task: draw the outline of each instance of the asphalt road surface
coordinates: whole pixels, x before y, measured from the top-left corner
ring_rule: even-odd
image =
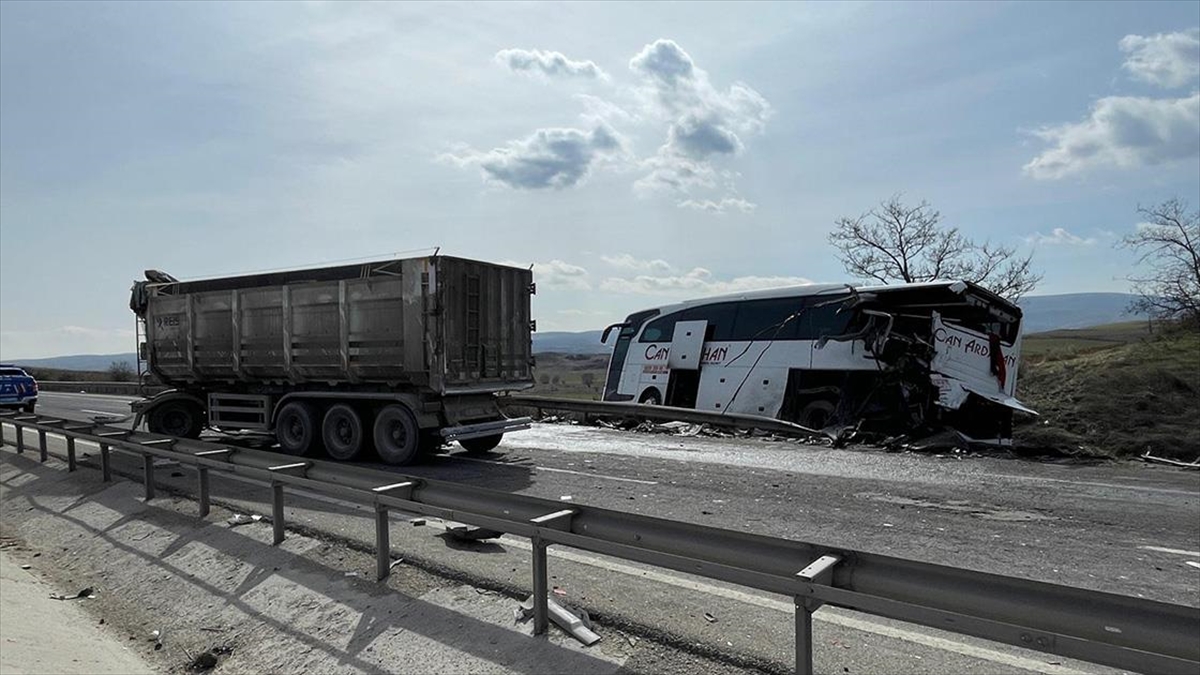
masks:
[[[510,434],[496,451],[484,456],[442,455],[425,464],[396,470],[404,473],[697,523],[1194,606],[1200,606],[1200,473],[1130,462],[1054,463],[983,457],[941,456],[823,448],[787,441],[658,435],[566,425],[538,424],[528,431]],[[878,640],[898,640],[928,657],[945,659],[947,672],[1076,672],[1102,669],[1076,664],[1059,664],[1040,655],[891,622],[855,624],[858,616],[822,610],[841,629],[866,632]],[[673,591],[706,594],[714,604],[737,601],[786,611],[786,599],[758,596],[723,587],[581,556],[571,562],[656,581]],[[128,413],[128,397],[42,392],[37,412],[79,419]],[[748,635],[734,648],[778,662],[782,651]],[[646,622],[680,620],[648,608]],[[621,588],[595,590],[620,596]],[[460,556],[467,567],[475,564],[469,556]]]

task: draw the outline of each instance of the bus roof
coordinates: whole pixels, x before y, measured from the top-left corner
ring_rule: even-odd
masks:
[[[1003,306],[1019,317],[1021,313],[1018,306],[975,283],[963,280],[940,280],[936,281],[872,286],[856,286],[849,284],[809,284],[742,292],[687,300],[657,308],[662,315],[692,307],[716,303],[778,298],[803,297],[857,293],[869,293],[880,295],[925,289],[933,291],[949,291],[955,294],[960,294],[968,289],[996,304]]]

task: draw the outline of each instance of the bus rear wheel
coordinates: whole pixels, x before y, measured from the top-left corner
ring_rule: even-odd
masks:
[[[644,391],[639,398],[639,403],[647,405],[662,405],[662,399],[661,395],[657,389],[652,387]]]
[[[809,429],[818,430],[824,429],[832,420],[835,409],[835,405],[831,402],[826,400],[816,400],[807,404],[799,413],[797,423]]]

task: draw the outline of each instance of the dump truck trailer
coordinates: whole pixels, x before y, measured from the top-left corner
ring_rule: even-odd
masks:
[[[535,291],[531,270],[454,257],[434,256],[190,281],[184,281],[150,269],[132,288],[131,307],[139,320],[139,367],[171,389],[132,404],[136,426],[144,419],[150,431],[181,437],[196,437],[206,427],[221,431],[244,430],[273,433],[283,452],[305,456],[323,450],[336,459],[353,460],[373,449],[388,463],[405,465],[447,442],[458,441],[468,452],[485,452],[497,446],[504,433],[528,427],[529,419],[505,419],[497,406],[495,394],[533,387],[530,300]]]

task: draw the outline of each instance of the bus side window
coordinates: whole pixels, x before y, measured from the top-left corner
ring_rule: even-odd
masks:
[[[704,341],[726,341],[731,339],[736,317],[738,313],[738,306],[733,303],[720,303],[716,304],[690,308],[680,314],[680,320],[701,320],[708,321]]]
[[[781,298],[743,302],[739,310],[730,339],[740,341],[765,340],[789,340],[796,339],[798,334],[798,325],[804,318],[808,311],[802,311],[805,305],[804,298]]]
[[[809,308],[805,313],[800,328],[800,339],[814,340],[846,334],[852,330],[851,320],[858,313],[847,308],[840,312],[838,310],[844,307],[840,302],[822,306]]]
[[[680,317],[679,313],[665,315],[651,322],[645,328],[639,341],[644,343],[646,342],[669,341],[672,339],[675,323]]]

